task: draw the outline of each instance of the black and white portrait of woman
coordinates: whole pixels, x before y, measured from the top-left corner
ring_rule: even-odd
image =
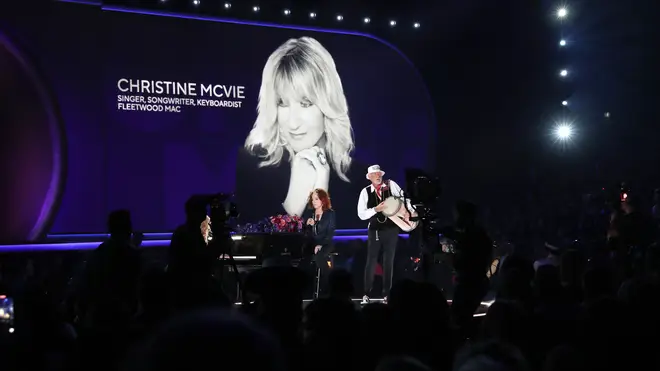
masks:
[[[318,41],[308,36],[286,41],[271,54],[264,67],[258,101],[256,120],[238,157],[237,172],[237,196],[245,222],[280,213],[302,216],[306,209],[309,193],[316,188],[327,189],[338,198],[333,200],[340,211],[342,207],[342,199],[346,193],[347,208],[353,209],[354,198],[359,194],[360,184],[351,193],[351,173],[356,170],[351,155],[354,149],[354,139],[347,100],[338,71],[332,56]]]

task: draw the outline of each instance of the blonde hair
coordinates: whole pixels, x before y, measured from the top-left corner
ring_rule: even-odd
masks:
[[[263,71],[258,104],[258,116],[245,142],[245,148],[253,154],[262,157],[259,167],[278,165],[281,161],[285,150],[293,158],[293,149],[282,139],[277,120],[277,108],[280,98],[289,92],[295,92],[307,98],[320,109],[324,116],[325,152],[333,168],[341,179],[348,182],[346,175],[352,160],[350,155],[354,148],[353,132],[348,113],[348,107],[342,84],[333,59],[329,52],[315,39],[307,37],[296,39],[290,39],[274,51],[268,59]]]
[[[211,231],[211,221],[209,216],[207,215],[205,219],[201,224],[200,227],[202,235],[206,243],[208,243],[208,239]]]

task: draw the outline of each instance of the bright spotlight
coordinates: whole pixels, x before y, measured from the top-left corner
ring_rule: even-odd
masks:
[[[610,118],[611,114],[610,116],[610,112],[605,112],[604,117],[606,118]]]
[[[390,26],[393,27],[397,25],[395,24],[397,24],[395,20],[391,20],[389,23]]]
[[[252,10],[254,11],[252,12],[259,12],[260,8],[259,6],[253,6]]]
[[[555,130],[555,134],[557,138],[558,139],[563,141],[567,140],[571,138],[573,134],[573,128],[568,124],[562,124],[558,126],[557,126]]]
[[[317,16],[315,12],[310,12],[309,15],[309,17],[313,19],[317,17],[315,16]]]
[[[197,6],[200,5],[200,0],[193,0],[193,5]]]
[[[226,9],[230,9],[231,7],[231,3],[227,2],[224,3],[224,8]]]
[[[564,7],[562,7],[557,10],[557,17],[560,18],[565,18],[568,14],[568,10]]]
[[[567,43],[566,40],[562,39],[561,41],[560,39],[559,45],[563,47],[564,45],[565,47]]]
[[[568,101],[564,100],[563,102],[562,100],[562,105],[564,106],[568,106]]]
[[[371,20],[370,19],[369,17],[365,17],[363,20],[363,21],[365,24],[369,24]]]
[[[336,18],[337,21],[341,21],[343,20],[343,16],[341,15],[337,15]]]
[[[562,77],[566,77],[568,74],[568,70],[564,69],[560,71],[560,76]]]
[[[287,16],[291,14],[291,11],[288,9],[284,9],[283,13]]]
[[[414,29],[415,28],[419,28],[421,27],[420,23],[416,22],[413,24]]]

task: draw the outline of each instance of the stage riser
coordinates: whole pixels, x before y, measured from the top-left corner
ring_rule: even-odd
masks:
[[[483,301],[480,305],[476,312],[475,311],[474,317],[483,317],[487,314],[489,306],[494,302],[490,301]],[[359,310],[369,304],[362,304],[362,299],[352,299],[354,306]],[[303,310],[310,304],[314,301],[311,299],[304,299],[303,302]],[[373,304],[382,304],[384,299],[372,299],[371,302]],[[239,301],[235,305],[238,309],[242,305]],[[451,305],[452,301],[447,299],[448,304]]]
[[[58,233],[54,234],[48,234],[46,238],[47,242],[60,242],[64,241],[69,242],[86,242],[102,240],[108,237],[109,235],[105,233]],[[352,236],[361,238],[367,236],[368,229],[337,229],[335,232],[335,236]],[[145,240],[155,240],[170,239],[173,232],[157,232],[155,233],[144,233]],[[403,237],[408,235],[402,234]]]

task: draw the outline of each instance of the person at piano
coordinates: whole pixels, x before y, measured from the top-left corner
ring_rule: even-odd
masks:
[[[392,286],[393,271],[394,261],[400,228],[395,223],[382,213],[385,207],[385,200],[390,196],[403,197],[403,192],[400,186],[392,180],[384,180],[385,172],[381,170],[380,165],[373,165],[368,168],[366,178],[372,183],[361,190],[357,207],[357,213],[360,219],[369,221],[368,232],[367,259],[364,274],[364,290],[363,303],[369,303],[379,254],[382,248],[383,254],[383,281],[382,292],[385,302]],[[404,217],[406,221],[410,216],[408,211],[413,209],[408,201]]]
[[[308,200],[309,207],[313,209],[313,215],[307,220],[306,224],[311,228],[313,240],[313,260],[316,266],[320,271],[319,284],[320,292],[326,291],[330,268],[328,261],[329,254],[333,252],[334,247],[333,243],[336,227],[336,219],[335,215],[328,192],[323,189],[317,188],[310,193]]]

